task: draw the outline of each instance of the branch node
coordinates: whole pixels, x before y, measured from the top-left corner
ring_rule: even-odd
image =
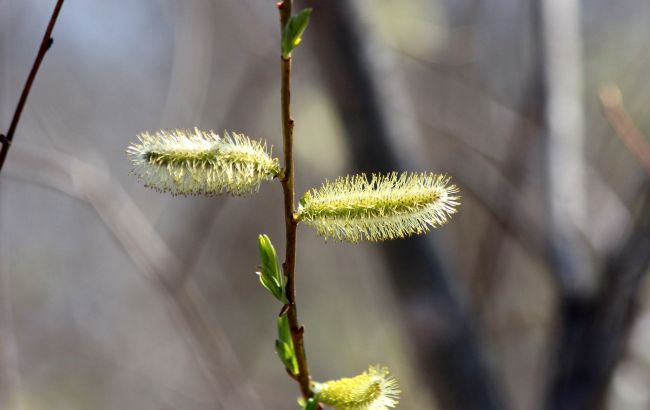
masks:
[[[279,313],[278,316],[282,316],[287,313],[291,306],[290,304],[284,304]]]
[[[286,372],[293,380],[298,381],[298,376],[293,374],[293,372],[292,374],[290,370],[285,367],[285,370]]]

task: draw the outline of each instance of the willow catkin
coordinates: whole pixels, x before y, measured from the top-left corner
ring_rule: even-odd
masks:
[[[390,374],[387,368],[379,366],[373,366],[358,376],[331,381],[324,383],[313,383],[314,398],[319,402],[338,410],[383,410],[395,407],[398,403],[400,390],[396,380]]]
[[[159,131],[153,134],[145,132],[138,135],[139,143],[132,143],[127,149],[127,154],[133,164],[132,170],[146,186],[164,192],[169,192],[173,195],[212,195],[226,193],[234,195],[244,195],[258,190],[261,182],[279,175],[281,171],[278,159],[272,157],[264,142],[252,140],[243,134],[227,133],[222,138],[213,131],[185,130]]]
[[[432,228],[446,223],[450,216],[457,212],[456,208],[459,204],[458,188],[450,182],[450,178],[445,175],[429,173],[394,173],[384,174],[373,174],[369,177],[365,174],[341,177],[332,182],[327,181],[319,188],[308,191],[301,200],[296,217],[301,221],[314,228],[323,237],[352,242],[357,242],[361,240],[378,241],[400,238],[427,232]]]

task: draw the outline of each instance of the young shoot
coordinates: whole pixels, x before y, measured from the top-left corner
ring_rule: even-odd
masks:
[[[258,245],[261,261],[258,280],[282,306],[276,320],[277,333],[276,352],[288,375],[299,384],[302,397],[299,401],[303,410],[316,410],[326,405],[338,410],[384,410],[397,406],[400,392],[397,382],[385,367],[373,366],[358,376],[322,383],[314,382],[310,374],[304,344],[304,328],[298,320],[295,280],[297,225],[302,222],[312,227],[323,237],[349,242],[390,240],[424,233],[447,222],[459,204],[458,189],[446,175],[430,173],[396,173],[347,176],[323,184],[320,188],[309,190],[300,201],[297,210],[294,203],[293,122],[290,110],[290,78],[293,51],[301,42],[311,14],[311,8],[292,15],[292,0],[284,0],[277,4],[283,30],[279,50],[281,61],[281,114],[283,137],[284,163],[282,167],[264,141],[256,141],[242,134],[226,133],[221,137],[212,131],[190,130],[159,131],[152,134],[147,132],[138,135],[138,141],[126,148],[133,172],[148,187],[175,195],[205,195],[228,194],[241,196],[256,192],[264,181],[277,180],[281,183],[284,200],[284,223],[286,237],[284,263],[280,263],[270,237],[258,235]]]

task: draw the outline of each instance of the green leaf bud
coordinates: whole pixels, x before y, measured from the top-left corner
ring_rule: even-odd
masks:
[[[279,339],[276,342],[276,352],[288,371],[295,376],[299,374],[298,364],[293,342],[290,331],[289,323],[287,315],[282,315],[277,318],[278,335]]]
[[[288,302],[285,293],[285,286],[284,273],[278,261],[276,251],[267,235],[258,235],[258,242],[261,261],[261,272],[257,272],[259,276],[261,284],[283,304],[287,304]]]
[[[283,30],[281,43],[282,53],[282,57],[286,59],[290,57],[293,49],[299,45],[302,40],[302,35],[307,28],[312,10],[311,7],[303,10],[299,13],[291,17],[290,18]]]
[[[309,398],[304,404],[303,406],[303,410],[316,410],[318,407],[318,401],[314,400],[313,398]]]

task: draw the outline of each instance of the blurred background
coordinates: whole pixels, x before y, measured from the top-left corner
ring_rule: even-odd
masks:
[[[413,170],[449,173],[462,190],[462,207],[451,223],[424,237],[383,244],[326,242],[305,227],[298,230],[298,299],[312,374],[317,381],[353,375],[378,362],[389,366],[403,389],[400,409],[650,409],[650,313],[644,276],[650,261],[649,148],[650,3],[645,0],[335,0],[295,0],[294,8],[314,7],[312,22],[294,56],[293,94],[296,141],[297,195],[335,176],[361,171]],[[267,140],[281,153],[278,14],[273,0],[151,0],[67,1],[54,31],[54,43],[39,72],[0,179],[0,408],[12,410],[141,409],[296,409],[297,385],[287,376],[274,351],[276,303],[257,282],[257,233],[267,233],[279,249],[283,248],[282,196],[279,184],[266,184],[250,198],[174,198],[143,188],[131,174],[124,150],[140,131],[171,128],[229,129]],[[55,2],[43,0],[0,0],[0,130],[6,131]]]

